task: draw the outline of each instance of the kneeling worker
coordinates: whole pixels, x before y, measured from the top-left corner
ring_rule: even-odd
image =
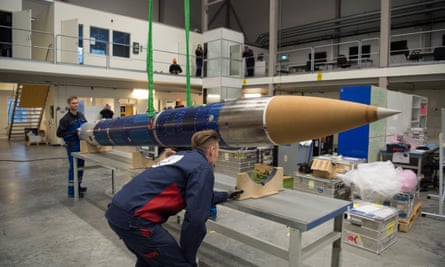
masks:
[[[218,192],[213,191],[214,181],[214,172],[213,168],[218,158],[219,144],[219,136],[213,129],[196,132],[192,137],[192,150],[179,152],[163,160],[135,177],[128,183],[114,196],[106,214],[110,226],[124,242],[128,249],[136,255],[137,259],[136,266],[196,266],[196,254],[201,243],[206,234],[206,228],[205,224],[210,214],[210,208],[212,204],[219,203],[238,197],[243,191]],[[183,209],[186,211],[182,225],[179,244],[161,225],[171,216],[176,214]]]

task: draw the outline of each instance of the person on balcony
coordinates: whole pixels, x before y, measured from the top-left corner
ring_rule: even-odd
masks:
[[[175,59],[174,57],[171,66],[170,64],[169,70],[170,74],[172,74],[179,75],[177,74],[182,73],[182,69],[180,65],[178,64],[177,63],[176,57]]]

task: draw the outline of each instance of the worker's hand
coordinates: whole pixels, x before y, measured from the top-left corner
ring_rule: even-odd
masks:
[[[239,198],[240,196],[244,191],[241,189],[233,189],[235,190],[230,190],[226,193],[228,193],[228,199],[233,200]]]
[[[165,157],[168,157],[173,155],[176,154],[176,151],[172,149],[168,148],[167,148],[164,153],[165,153]]]

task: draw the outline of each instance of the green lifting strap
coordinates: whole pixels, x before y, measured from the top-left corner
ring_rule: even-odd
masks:
[[[152,40],[152,11],[153,5],[152,0],[149,0],[149,7],[148,14],[149,18],[148,39],[148,43],[146,59],[146,69],[148,77],[148,107],[147,114],[148,112],[148,117],[151,118],[154,116],[153,95],[153,61]]]
[[[191,98],[190,79],[190,64],[189,41],[190,21],[190,1],[188,0],[184,0],[184,11],[185,23],[186,43],[186,100],[186,106],[191,106],[192,104]]]

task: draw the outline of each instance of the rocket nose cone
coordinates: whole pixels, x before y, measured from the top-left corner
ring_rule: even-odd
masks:
[[[377,107],[376,114],[377,112],[377,118],[380,119],[386,118],[396,114],[398,114],[402,112],[398,110],[389,109],[387,108]]]

